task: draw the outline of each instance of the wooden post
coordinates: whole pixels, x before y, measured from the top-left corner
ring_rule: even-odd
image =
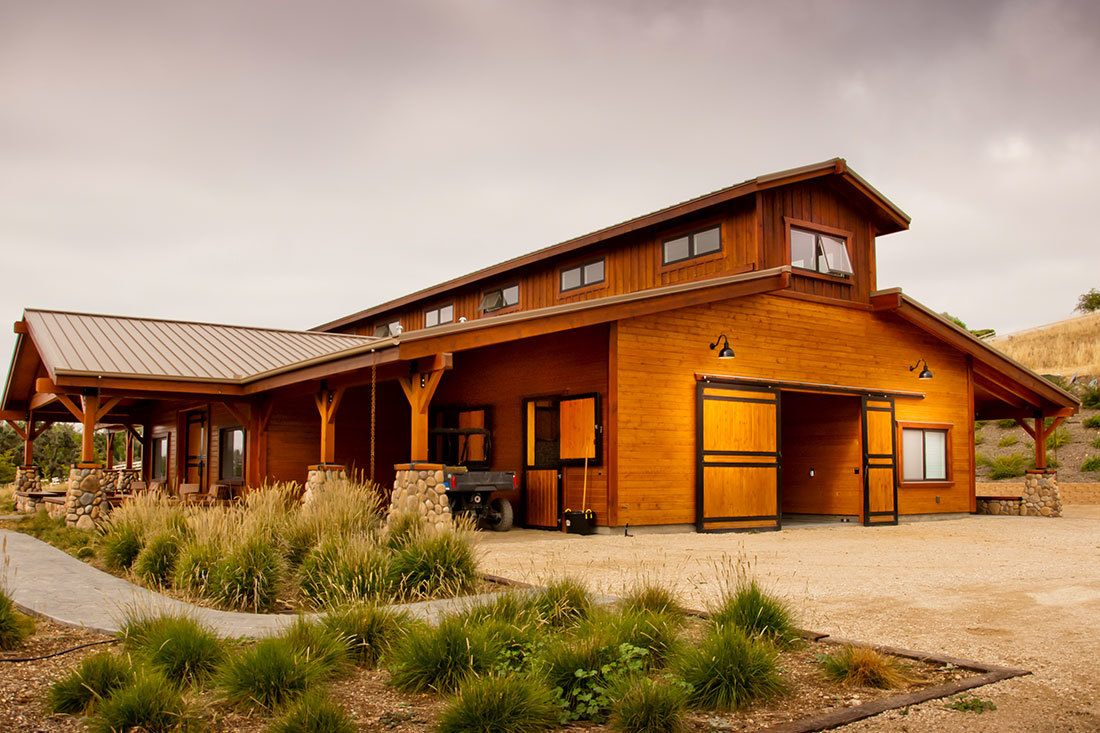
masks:
[[[1044,419],[1041,413],[1035,419],[1034,435],[1035,451],[1035,465],[1037,470],[1045,470],[1047,466],[1046,445],[1046,439],[1048,435],[1044,425]]]
[[[335,463],[335,419],[338,408],[346,388],[342,387],[330,391],[323,383],[322,388],[315,397],[315,401],[321,420],[320,451],[320,463],[325,464]]]
[[[128,427],[125,436],[125,466],[127,470],[133,470],[134,440],[132,430]]]
[[[399,382],[410,405],[411,415],[410,461],[424,461],[428,459],[429,448],[428,437],[428,415],[431,400],[438,386],[444,371],[450,366],[442,363],[448,360],[437,357],[431,370],[400,378]]]
[[[95,418],[99,408],[99,395],[91,395],[82,397],[82,441],[81,462],[87,464],[95,463],[95,456],[94,435],[96,422]]]
[[[109,469],[113,468],[113,453],[114,433],[109,429],[106,431],[104,464],[105,468]]]

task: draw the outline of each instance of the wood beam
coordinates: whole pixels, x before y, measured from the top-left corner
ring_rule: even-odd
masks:
[[[134,437],[129,425],[124,435],[125,455],[125,465],[127,470],[133,470],[134,444]]]
[[[122,397],[113,397],[107,399],[101,403],[95,415],[94,421],[98,424],[113,408],[117,406],[122,399]]]
[[[25,441],[29,439],[28,432],[15,421],[10,419],[6,420],[7,424],[16,432],[19,437]]]
[[[82,439],[81,462],[89,464],[95,463],[94,434],[97,414],[100,408],[100,399],[98,395],[82,396]]]
[[[1015,417],[1014,419],[1019,426],[1024,429],[1027,434],[1034,440],[1037,440],[1035,432],[1033,428],[1026,423],[1025,418],[1019,417]]]
[[[326,464],[335,463],[335,422],[336,414],[346,389],[340,387],[333,390],[323,389],[315,395],[315,401],[321,420],[320,453],[321,454],[320,463]]]
[[[31,399],[28,406],[33,411],[38,411],[54,402],[58,399],[56,394],[50,393],[36,393]]]
[[[77,421],[83,423],[84,421],[84,412],[83,408],[77,406],[70,396],[65,394],[57,394],[55,396],[60,403],[68,409],[71,414],[75,417]]]
[[[241,426],[247,428],[251,421],[251,408],[249,404],[245,403],[237,403],[229,401],[222,401],[223,406],[237,419]]]
[[[399,382],[410,406],[411,414],[410,461],[423,461],[428,459],[429,448],[428,437],[428,414],[431,400],[439,384],[445,369],[439,368],[432,371],[401,377]],[[433,358],[430,364],[439,365],[452,362],[447,359]]]

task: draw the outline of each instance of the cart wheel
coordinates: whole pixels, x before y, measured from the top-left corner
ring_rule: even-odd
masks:
[[[494,531],[506,531],[512,529],[514,516],[512,505],[508,499],[500,498],[492,500],[490,504],[490,511],[485,518],[485,526]]]

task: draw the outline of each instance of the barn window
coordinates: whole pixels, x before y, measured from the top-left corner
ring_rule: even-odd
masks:
[[[243,482],[245,466],[245,431],[239,427],[221,429],[219,433],[219,480],[230,482]]]
[[[902,432],[903,481],[947,481],[947,455],[948,433],[946,429],[903,428]]]
[[[519,284],[513,285],[486,291],[483,295],[480,307],[483,312],[490,312],[513,306],[518,305],[519,301]]]
[[[169,446],[169,439],[167,435],[163,437],[156,437],[152,439],[152,465],[151,478],[155,480],[159,480],[163,481],[167,479],[167,473]]]
[[[399,335],[403,330],[400,320],[390,322],[382,323],[376,325],[374,333],[375,337],[384,338]]]
[[[560,278],[560,288],[562,292],[579,288],[603,282],[605,278],[605,263],[603,258],[585,264],[562,270]]]
[[[663,245],[663,264],[669,264],[720,251],[721,247],[721,232],[720,227],[716,226],[704,230],[665,241]]]
[[[838,276],[849,277],[853,272],[848,253],[846,239],[839,237],[799,228],[791,227],[790,231],[791,253],[791,267],[811,270],[821,273]]]
[[[454,304],[447,305],[425,311],[425,327],[429,328],[454,322]]]

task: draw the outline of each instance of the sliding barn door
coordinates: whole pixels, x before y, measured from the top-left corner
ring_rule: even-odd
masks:
[[[864,524],[868,526],[884,524],[898,524],[897,494],[896,429],[893,397],[864,396],[862,400],[863,410],[864,513]]]
[[[700,382],[697,388],[697,460],[696,523],[698,531],[718,531],[780,529],[780,472],[779,391],[767,387],[724,385]]]

